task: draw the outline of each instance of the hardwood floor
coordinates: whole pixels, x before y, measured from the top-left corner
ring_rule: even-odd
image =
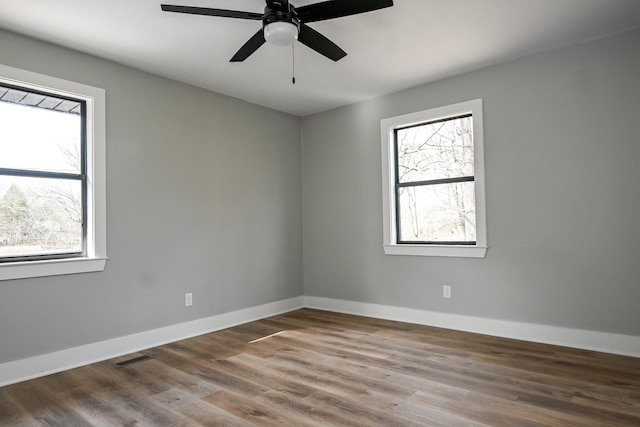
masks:
[[[287,426],[333,425],[337,426],[640,426],[640,359],[518,341],[402,323],[304,309],[144,351],[155,358],[118,368],[113,363],[137,357],[139,353],[22,383],[0,388],[0,425],[23,426]]]

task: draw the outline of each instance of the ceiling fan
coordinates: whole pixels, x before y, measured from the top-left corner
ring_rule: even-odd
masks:
[[[286,0],[266,0],[266,5],[263,14],[250,12],[189,6],[161,4],[162,11],[181,13],[253,20],[262,21],[262,28],[251,37],[238,51],[229,62],[240,62],[245,60],[266,42],[281,46],[291,45],[297,40],[324,56],[334,61],[342,59],[347,54],[341,48],[320,33],[308,26],[307,23],[315,22],[368,12],[388,7],[393,6],[393,0],[330,0],[296,8]]]

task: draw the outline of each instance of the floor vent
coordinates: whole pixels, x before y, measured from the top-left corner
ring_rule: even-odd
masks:
[[[144,355],[130,359],[125,360],[120,362],[114,363],[114,366],[118,368],[124,367],[132,364],[141,362],[153,359],[156,356],[148,355]]]

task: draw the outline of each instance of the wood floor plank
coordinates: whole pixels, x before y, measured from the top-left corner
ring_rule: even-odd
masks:
[[[135,390],[133,389],[123,389],[110,394],[105,398],[108,403],[119,409],[119,411],[136,420],[136,424],[155,426],[193,426],[194,422],[168,407],[159,403],[151,398],[154,396],[143,392],[144,389]]]
[[[362,364],[342,359],[339,364],[333,358],[301,348],[296,351],[291,351],[284,353],[278,351],[276,347],[272,347],[271,355],[260,362],[249,362],[253,364],[267,364],[278,370],[283,374],[292,377],[311,385],[317,389],[323,390],[331,393],[353,397],[360,396],[365,399],[368,394],[376,393],[380,395],[388,396],[394,400],[402,400],[407,398],[416,391],[409,387],[405,387],[389,380],[390,372],[382,370],[376,371]],[[236,357],[250,360],[255,357],[249,354],[244,354]]]
[[[455,414],[441,410],[430,405],[420,404],[416,404],[409,400],[399,404],[393,411],[396,412],[419,423],[424,426],[435,427],[450,427],[454,426],[475,427],[491,427],[490,425],[471,420],[461,415]]]
[[[91,426],[90,422],[85,419],[77,412],[76,408],[69,406],[60,395],[52,392],[45,385],[41,386],[33,382],[26,382],[14,385],[7,387],[7,391],[14,402],[31,415],[31,416],[38,424],[55,426]]]
[[[88,422],[95,427],[126,426],[135,426],[139,423],[135,417],[119,408],[115,408],[109,403],[100,399],[100,397],[91,392],[79,389],[73,389],[63,393],[64,397],[64,405],[71,406]]]
[[[596,427],[640,426],[640,359],[370,318],[306,309],[302,309],[80,368],[47,377],[0,388],[0,426],[249,426],[400,426],[471,427],[504,426]],[[155,358],[118,368],[112,364],[144,353]]]
[[[236,355],[228,360],[220,360],[216,362],[220,369],[230,374],[254,384],[258,384],[262,387],[266,387],[269,390],[276,390],[290,395],[299,398],[306,396],[314,391],[313,387],[288,376],[282,374],[270,368],[263,363],[249,364],[245,364],[238,360]]]
[[[303,417],[290,414],[284,411],[276,410],[267,400],[256,398],[249,398],[243,395],[223,390],[206,397],[203,400],[219,408],[229,412],[247,421],[257,425],[269,427],[284,426],[300,427],[313,425],[312,421],[307,421]]]
[[[160,393],[174,388],[178,386],[186,391],[191,395],[197,397],[208,395],[220,390],[220,387],[208,381],[203,380],[196,375],[193,375],[181,369],[177,369],[171,366],[162,358],[155,358],[152,363],[139,363],[120,370],[125,371],[135,371],[137,376],[141,378],[154,378],[157,383],[155,390],[149,385],[146,387],[154,394]],[[139,380],[137,384],[145,384],[145,381]]]
[[[457,398],[453,398],[435,393],[426,393],[420,391],[410,398],[410,401],[418,404],[439,409],[444,412],[448,412],[472,421],[485,423],[492,426],[499,427],[509,427],[513,426],[526,427],[543,427],[549,425],[519,416],[511,411],[502,412],[496,409],[489,403],[491,399],[486,399],[485,404],[479,406],[470,404],[466,398],[466,394]]]
[[[36,426],[37,424],[36,420],[32,417],[28,411],[24,409],[13,400],[8,392],[7,393],[8,388],[4,390],[0,388],[0,425],[5,426]]]
[[[301,351],[294,356],[292,353],[285,355],[277,355],[272,358],[258,358],[249,354],[238,355],[233,360],[240,361],[244,361],[246,366],[258,366],[277,371],[279,375],[293,380],[301,384],[308,384],[305,396],[319,389],[338,394],[343,394],[351,396],[364,396],[367,392],[367,386],[363,382],[359,382],[354,378],[344,374],[342,370],[327,368],[323,369],[317,364],[302,367],[296,363],[304,359],[308,363],[307,356],[310,360],[314,355],[312,353]]]
[[[181,414],[193,422],[205,426],[255,427],[255,424],[246,421],[226,411],[220,409],[178,388],[174,388],[165,392],[155,395],[152,398],[160,403],[169,407],[174,411]]]
[[[391,411],[380,408],[380,404],[374,406],[371,401],[366,400],[346,399],[342,396],[333,394],[318,390],[318,391],[304,398],[303,402],[327,408],[362,425],[385,426],[396,426],[417,427],[422,425],[420,423],[409,419],[400,414],[393,414]]]
[[[356,422],[350,417],[342,416],[329,408],[310,404],[277,391],[271,391],[266,393],[262,396],[265,401],[282,411],[288,413],[295,414],[296,418],[302,418],[304,423],[311,425],[331,425],[348,427],[351,426],[355,427],[362,424]]]

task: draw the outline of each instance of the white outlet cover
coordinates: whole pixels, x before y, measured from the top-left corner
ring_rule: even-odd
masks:
[[[443,298],[449,299],[452,298],[451,291],[451,286],[447,285],[444,285],[443,288]]]

